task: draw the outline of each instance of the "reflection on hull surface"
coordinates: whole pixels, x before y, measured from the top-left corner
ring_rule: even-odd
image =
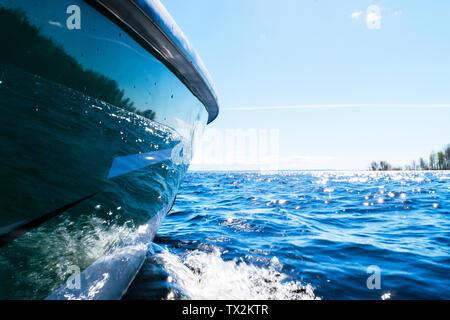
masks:
[[[143,261],[148,245],[173,202],[181,180],[187,169],[191,158],[193,141],[208,120],[208,111],[196,95],[165,66],[170,62],[156,59],[116,25],[89,5],[80,1],[43,1],[41,10],[32,1],[1,1],[0,18],[14,28],[0,30],[0,38],[8,43],[0,55],[0,163],[0,299],[118,299],[123,295]],[[58,15],[64,17],[72,2],[76,3],[86,18],[85,30],[67,30],[58,20]],[[101,32],[109,41],[92,41]],[[123,66],[109,62],[127,60]],[[11,35],[18,37],[22,41],[13,41]]]
[[[54,267],[68,270],[72,264],[82,268],[92,263],[94,259],[108,251],[124,236],[134,230],[135,226],[144,223],[157,212],[163,211],[172,200],[180,178],[186,169],[184,164],[176,165],[169,159],[107,180],[115,154],[138,154],[146,145],[147,150],[171,149],[180,141],[176,132],[155,122],[105,103],[101,103],[72,90],[67,90],[29,75],[13,78],[13,72],[8,70],[8,83],[0,88],[2,98],[0,128],[2,135],[10,137],[1,147],[2,170],[2,182],[0,191],[3,198],[9,200],[1,202],[1,212],[9,212],[1,218],[3,225],[9,225],[17,221],[31,221],[37,214],[59,208],[92,194],[96,194],[62,213],[59,217],[46,223],[3,247],[1,270],[11,269],[12,276],[2,280],[2,289],[11,289],[18,285],[36,287],[48,293],[48,288],[40,282],[44,280],[53,285],[59,284]],[[32,275],[26,268],[22,274],[16,264],[39,265],[46,259],[45,265],[60,264]],[[22,84],[16,88],[8,86],[9,82]],[[94,252],[90,260],[89,252],[93,248],[102,252]],[[15,150],[21,150],[22,154],[11,156]],[[23,294],[24,289],[12,291]],[[34,83],[27,89],[24,84]],[[50,278],[45,280],[46,270]],[[10,273],[2,272],[2,278]]]

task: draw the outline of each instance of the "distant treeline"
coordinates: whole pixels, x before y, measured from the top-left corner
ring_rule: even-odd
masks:
[[[4,44],[0,52],[0,63],[13,66],[55,82],[59,83],[88,95],[129,111],[135,112],[153,120],[156,114],[151,110],[138,111],[131,100],[125,96],[124,90],[120,89],[118,83],[102,74],[85,68],[73,57],[66,53],[63,48],[50,39],[42,35],[39,28],[30,24],[23,11],[7,9],[0,7],[0,43]]]
[[[441,151],[437,152],[437,153],[433,151],[428,157],[428,161],[421,157],[417,162],[416,160],[412,161],[411,165],[406,165],[404,168],[394,167],[386,161],[372,162],[370,166],[370,170],[375,171],[400,170],[404,169],[405,170],[450,170],[450,143]]]

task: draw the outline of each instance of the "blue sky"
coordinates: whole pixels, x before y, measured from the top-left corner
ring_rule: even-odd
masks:
[[[221,112],[218,119],[206,130],[222,137],[224,158],[230,151],[226,144],[227,132],[239,129],[260,132],[265,130],[270,134],[276,130],[278,142],[276,148],[280,169],[365,169],[372,160],[386,160],[395,165],[404,165],[421,156],[427,157],[432,150],[439,150],[450,141],[450,22],[448,16],[450,1],[397,0],[393,1],[282,0],[278,1],[256,0],[161,0],[201,56],[214,80],[220,98]],[[203,157],[193,162],[192,169],[254,169],[253,164],[221,161],[203,156],[209,151],[202,151]]]

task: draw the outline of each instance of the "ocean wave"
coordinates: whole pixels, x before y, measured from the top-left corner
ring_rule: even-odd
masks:
[[[182,185],[171,215],[167,216],[154,242],[169,249],[155,255],[164,271],[157,283],[151,280],[152,272],[144,272],[129,290],[135,298],[216,299],[358,299],[449,299],[449,228],[450,188],[448,172],[372,172],[298,171],[266,175],[255,172],[190,172]],[[372,290],[366,285],[372,265],[380,268],[381,288]],[[151,287],[154,293],[156,287],[171,288],[157,295],[148,295]],[[150,256],[144,269],[153,270],[155,260]],[[135,290],[137,283],[141,283],[139,290]],[[222,191],[216,192],[219,185]]]

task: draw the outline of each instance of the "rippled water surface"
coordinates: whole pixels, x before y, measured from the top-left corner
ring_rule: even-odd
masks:
[[[440,172],[316,172],[312,171],[271,174],[249,173],[189,172],[181,186],[175,206],[159,230],[153,250],[125,297],[127,299],[377,299],[450,299],[450,173]]]

